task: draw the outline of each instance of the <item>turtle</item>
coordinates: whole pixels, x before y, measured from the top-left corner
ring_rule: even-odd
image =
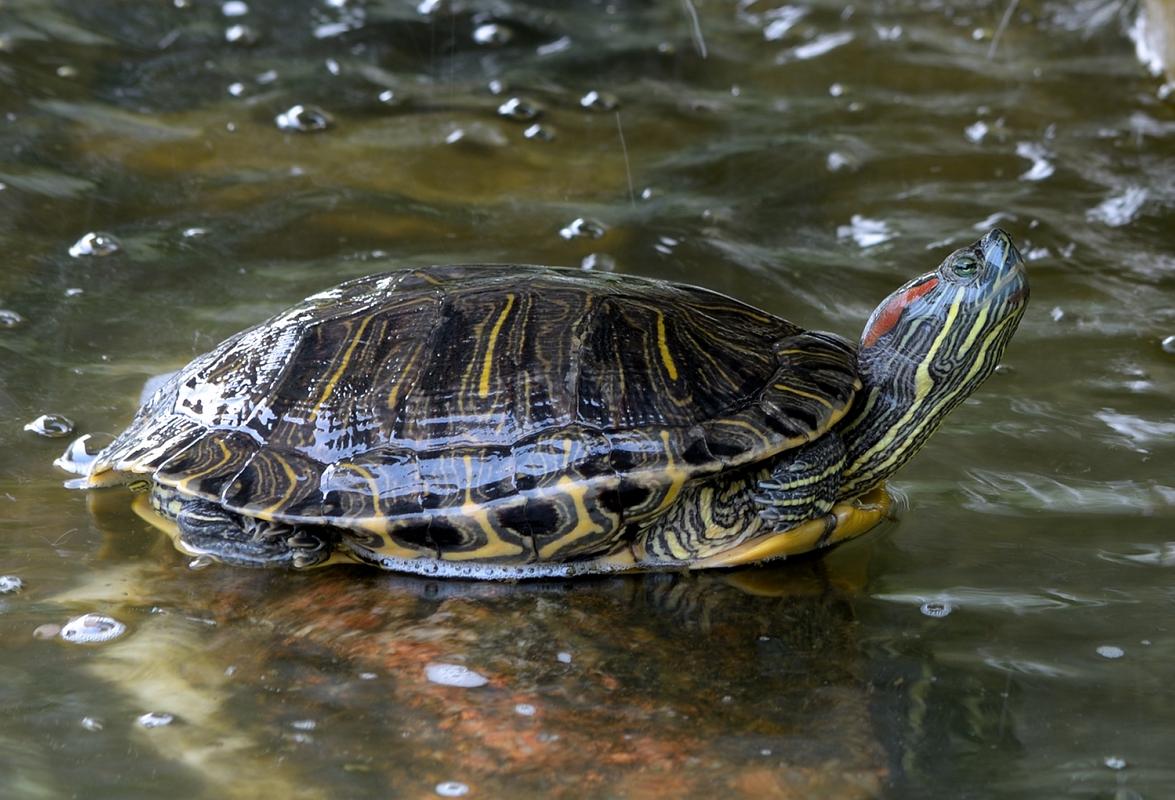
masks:
[[[394,270],[341,283],[233,336],[160,383],[123,433],[92,457],[81,443],[63,463],[80,475],[70,485],[89,488],[125,483],[141,489],[135,508],[170,533],[181,551],[235,565],[306,567],[351,560],[417,574],[488,579],[553,578],[618,571],[727,568],[821,550],[864,534],[887,517],[890,501],[884,482],[916,452],[946,416],[993,372],[1024,311],[1029,295],[1024,261],[1006,232],[994,229],[887,296],[870,316],[857,345],[833,333],[811,331],[736,299],[696,286],[626,275],[521,265],[458,265]]]

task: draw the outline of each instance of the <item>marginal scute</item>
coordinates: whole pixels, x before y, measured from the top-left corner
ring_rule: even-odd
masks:
[[[292,451],[264,448],[257,451],[229,482],[224,484],[219,499],[220,505],[240,514],[268,520],[290,517],[320,517],[322,513],[322,495],[320,491],[321,464]]]
[[[218,502],[222,488],[234,478],[258,450],[258,446],[250,436],[240,433],[217,430],[205,431],[199,439],[161,464],[153,475],[154,481],[178,489],[182,494]]]

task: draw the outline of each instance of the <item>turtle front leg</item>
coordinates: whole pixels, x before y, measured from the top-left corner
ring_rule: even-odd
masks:
[[[757,483],[754,499],[759,508],[759,515],[769,530],[783,531],[812,520],[816,520],[827,516],[836,502],[846,457],[846,450],[839,436],[829,432],[815,441],[787,453],[770,469],[770,475]]]
[[[186,500],[176,515],[180,544],[190,552],[209,556],[231,565],[253,567],[285,567],[303,568],[322,563],[330,557],[335,539],[323,530],[265,522],[254,518],[239,516],[214,503],[202,500]]]

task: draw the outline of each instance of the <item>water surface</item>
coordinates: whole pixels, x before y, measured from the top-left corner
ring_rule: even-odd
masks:
[[[5,659],[0,776],[12,797],[296,796],[838,797],[1166,797],[1175,792],[1171,762],[1175,460],[1174,112],[1163,88],[1135,59],[1129,8],[1094,2],[944,3],[615,2],[607,4],[435,2],[63,3],[24,0],[0,8],[0,308],[16,313],[0,331],[0,569],[24,585],[0,600]],[[720,575],[669,575],[508,586],[417,581],[348,568],[293,575],[210,567],[198,570],[128,511],[126,495],[65,492],[51,463],[66,442],[22,429],[42,414],[64,414],[84,433],[116,433],[130,418],[145,379],[176,368],[233,332],[339,280],[397,266],[468,261],[549,263],[687,280],[748,300],[803,324],[856,337],[871,308],[894,287],[997,224],[1011,231],[1029,260],[1034,300],[998,374],[962,407],[894,483],[907,500],[901,520],[820,560]],[[92,610],[129,626],[118,640],[85,646],[33,635]],[[283,131],[274,119],[297,105],[321,108],[292,115],[322,132]]]

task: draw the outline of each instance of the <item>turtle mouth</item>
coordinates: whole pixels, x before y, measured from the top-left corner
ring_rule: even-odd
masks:
[[[989,269],[993,269],[999,272],[1006,272],[1022,266],[1024,262],[1023,257],[1013,243],[1010,236],[1002,229],[994,228],[982,237],[978,244],[985,263]]]

